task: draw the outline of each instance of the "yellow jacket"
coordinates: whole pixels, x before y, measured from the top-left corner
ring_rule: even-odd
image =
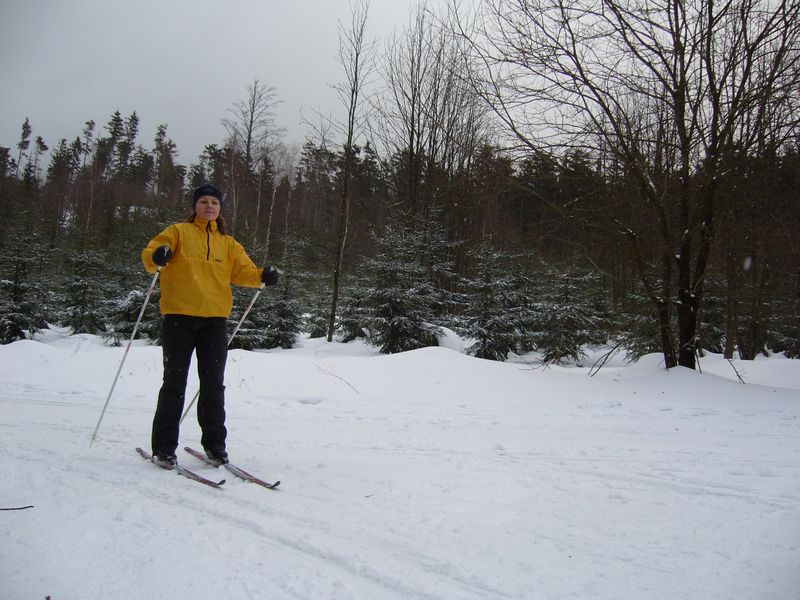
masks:
[[[233,237],[223,234],[218,230],[216,221],[206,221],[196,217],[194,222],[172,224],[151,240],[141,254],[142,261],[147,271],[153,274],[158,268],[152,260],[152,252],[164,244],[172,250],[172,259],[161,269],[160,282],[161,293],[160,308],[162,314],[179,314],[204,317],[229,317],[232,307],[232,297],[231,284],[247,287],[261,287],[261,270],[255,265],[243,248]]]

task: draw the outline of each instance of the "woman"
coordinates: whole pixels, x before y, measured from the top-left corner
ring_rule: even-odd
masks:
[[[209,458],[221,464],[227,462],[224,398],[224,375],[228,344],[226,322],[232,308],[231,284],[254,288],[278,283],[278,272],[274,267],[258,268],[248,256],[243,247],[225,232],[224,219],[219,215],[225,195],[215,186],[206,184],[193,191],[194,211],[185,222],[171,225],[151,240],[140,256],[146,269],[150,274],[161,268],[161,312],[164,316],[162,334],[163,364],[163,378],[152,428],[152,448],[154,461],[162,466],[173,467],[177,462],[175,452],[178,444],[179,424],[184,404],[186,384],[192,353],[196,351],[200,390],[197,412],[202,433],[201,442]]]

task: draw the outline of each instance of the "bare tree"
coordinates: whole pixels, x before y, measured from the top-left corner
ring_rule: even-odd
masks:
[[[277,92],[273,86],[267,86],[255,78],[252,84],[247,85],[247,99],[237,101],[229,111],[233,117],[223,119],[222,123],[229,135],[232,143],[236,150],[243,154],[246,167],[252,171],[261,149],[268,146],[278,140],[283,131],[275,126],[275,108],[281,102],[276,98]]]
[[[300,148],[296,145],[286,146],[282,145],[279,152],[276,157],[277,176],[276,177],[276,188],[280,185],[284,184],[287,189],[284,217],[284,230],[283,234],[284,242],[284,262],[285,264],[289,253],[289,229],[290,214],[294,190],[293,183],[296,174],[300,152]],[[272,212],[274,209],[274,201],[270,208],[270,223],[272,220]]]
[[[372,63],[373,45],[367,42],[365,38],[369,6],[368,0],[360,0],[351,9],[351,21],[348,28],[340,27],[338,59],[345,71],[345,82],[335,87],[343,104],[347,111],[346,121],[341,129],[344,136],[340,197],[338,216],[331,308],[329,316],[327,341],[332,342],[339,296],[339,290],[348,231],[351,201],[351,180],[353,173],[355,158],[355,141],[364,125],[363,102],[363,92],[373,68]]]
[[[426,201],[421,187],[425,173],[434,173],[434,165],[451,174],[472,155],[486,128],[485,107],[465,81],[460,56],[466,49],[464,40],[440,27],[424,1],[414,9],[409,26],[388,43],[381,70],[384,88],[379,105],[383,140],[390,153],[401,160],[404,177],[401,193],[405,209],[413,212],[425,210]]]
[[[475,72],[474,87],[518,140],[529,150],[579,148],[595,153],[602,147],[620,162],[637,191],[638,201],[627,214],[617,214],[617,230],[630,240],[642,284],[657,310],[666,367],[678,365],[694,368],[697,320],[715,227],[718,182],[725,174],[723,158],[733,152],[755,152],[766,131],[776,140],[796,132],[798,94],[798,43],[800,36],[800,0],[734,0],[718,3],[711,0],[486,0],[475,15],[460,15],[454,6],[452,28],[471,44],[466,59]],[[633,219],[648,214],[655,233],[645,238]],[[673,333],[672,310],[677,314],[677,336]]]
[[[268,150],[266,146],[262,146],[259,150],[258,155],[258,168],[256,172],[256,203],[254,223],[252,231],[252,245],[256,246],[259,231],[259,227],[261,220],[262,205],[265,187],[270,182],[266,181],[269,177],[270,173],[268,172],[271,164]],[[271,204],[270,208],[265,242],[266,248],[265,253],[268,253],[271,227],[272,210],[275,200],[276,187],[272,181],[273,187]]]
[[[229,199],[231,207],[231,230],[235,231],[239,212],[240,196],[242,192],[247,193],[253,186],[258,164],[263,162],[264,157],[279,140],[284,131],[275,125],[275,109],[279,102],[275,88],[264,84],[256,79],[247,88],[247,99],[237,101],[229,111],[233,117],[223,119],[222,123],[228,132],[230,151],[228,155]],[[262,186],[256,185],[256,193],[260,193]],[[256,204],[260,207],[261,197],[256,198]],[[259,228],[257,221],[253,229]]]

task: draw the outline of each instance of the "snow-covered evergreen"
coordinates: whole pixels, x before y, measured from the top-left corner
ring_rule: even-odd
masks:
[[[515,350],[520,336],[519,312],[515,310],[515,280],[509,268],[511,259],[506,255],[485,245],[471,255],[475,273],[471,279],[465,282],[465,310],[462,319],[462,329],[467,337],[476,340],[466,351],[477,358],[505,361],[509,353]]]
[[[52,288],[46,289],[45,284],[37,275],[48,263],[49,252],[38,233],[21,229],[0,244],[0,344],[5,344],[28,337],[45,326],[48,321],[55,322],[53,315],[48,314],[53,296]]]
[[[103,334],[103,338],[108,340],[115,345],[120,345],[124,341],[129,340],[143,305],[147,298],[147,289],[136,289],[130,291],[122,297],[109,300],[107,314],[106,330]],[[146,338],[156,345],[160,342],[161,326],[161,316],[159,310],[159,302],[160,294],[157,286],[155,286],[149,299],[137,331],[137,338]]]
[[[254,302],[255,290],[248,288],[234,288],[235,303],[230,322],[231,333],[245,311],[253,303],[240,328],[231,342],[230,347],[251,350],[256,349],[291,348],[304,327],[303,308],[300,286],[309,279],[309,275],[301,268],[298,258],[304,244],[302,240],[292,237],[287,242],[289,247],[284,253],[281,269],[282,273],[277,286],[263,288]]]
[[[425,267],[420,260],[420,238],[411,231],[396,227],[388,227],[377,239],[377,251],[374,257],[367,258],[358,266],[361,277],[367,281],[366,287],[359,294],[358,318],[368,343],[389,354],[437,345],[438,327],[433,324],[435,320],[434,309],[440,297],[435,287],[429,282]]]
[[[108,282],[108,267],[104,253],[97,251],[86,250],[72,252],[68,257],[69,270],[64,287],[66,306],[65,316],[61,323],[75,331],[96,334],[101,334],[105,332],[108,319],[107,304],[110,294]]]
[[[414,226],[414,231],[419,232],[410,237],[417,250],[411,255],[416,257],[423,269],[425,279],[433,294],[433,322],[443,326],[450,326],[454,315],[463,302],[463,296],[457,291],[461,280],[456,271],[455,262],[456,251],[463,244],[447,240],[442,222],[442,208],[436,204],[428,206],[427,216]]]
[[[609,334],[608,319],[608,312],[592,291],[599,289],[596,275],[592,273],[561,272],[546,264],[540,274],[535,291],[535,315],[530,325],[532,329],[529,335],[535,347],[542,355],[544,362],[559,362],[565,359],[580,361],[584,355],[583,349],[586,345],[606,342]]]
[[[309,273],[306,289],[304,306],[305,310],[304,316],[305,330],[311,338],[317,338],[327,336],[329,323],[331,298],[330,281],[330,275],[326,273]]]

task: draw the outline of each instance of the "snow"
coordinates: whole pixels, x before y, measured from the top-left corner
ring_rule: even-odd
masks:
[[[220,473],[181,451],[181,464],[212,478],[228,477],[221,491],[151,466],[134,452],[136,445],[148,448],[150,426],[161,375],[161,349],[138,342],[131,349],[94,446],[89,440],[124,352],[90,336],[69,336],[57,330],[0,348],[0,450],[4,454],[0,507],[34,507],[0,513],[0,596],[7,600],[38,598],[311,599],[798,599],[800,590],[800,362],[777,358],[729,362],[716,355],[702,359],[702,373],[679,368],[665,372],[660,356],[648,356],[631,366],[616,358],[591,378],[592,355],[582,365],[540,367],[529,357],[503,364],[459,354],[465,344],[449,331],[444,346],[383,357],[365,345],[306,340],[289,351],[230,352],[227,370],[228,448],[235,463],[266,479],[282,479],[281,489],[273,492]],[[182,444],[199,447],[199,427],[188,418],[182,429]],[[191,398],[198,383],[193,375],[186,393]]]

